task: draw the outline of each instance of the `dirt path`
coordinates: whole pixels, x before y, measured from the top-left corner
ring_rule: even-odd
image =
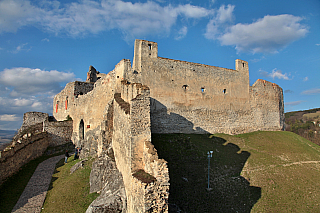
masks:
[[[12,212],[16,213],[29,212],[36,213],[40,212],[48,190],[55,167],[59,160],[63,158],[65,155],[60,155],[48,159],[39,164],[34,173],[30,179],[27,185],[13,209]]]

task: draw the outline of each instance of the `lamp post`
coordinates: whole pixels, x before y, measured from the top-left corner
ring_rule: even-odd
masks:
[[[210,179],[210,159],[212,158],[213,152],[214,151],[209,151],[208,153],[207,151],[208,161],[208,186],[207,190],[209,191],[213,189],[209,187],[210,185],[209,181]]]

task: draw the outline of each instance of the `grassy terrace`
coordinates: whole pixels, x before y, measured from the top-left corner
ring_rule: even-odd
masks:
[[[320,184],[319,180],[320,174],[320,147],[301,137],[291,132],[256,132],[234,136],[222,134],[208,135],[164,134],[152,134],[152,140],[160,157],[168,161],[170,176],[170,195],[169,200],[171,213],[178,206],[184,212],[313,212],[320,212]],[[210,179],[210,187],[212,191],[207,192],[207,178],[208,162],[206,153],[210,150],[215,151],[211,160]]]
[[[84,167],[76,171],[72,174],[70,174],[70,168],[76,163],[80,161],[78,160],[73,161],[73,156],[68,159],[68,163],[64,165],[64,158],[57,163],[55,171],[52,178],[42,212],[52,212],[50,213],[67,212],[74,213],[85,212],[89,205],[98,195],[97,193],[89,194],[89,178],[93,159],[86,162]],[[22,193],[38,164],[54,155],[50,156],[43,156],[32,161],[27,164],[16,174],[7,180],[0,188],[0,213],[10,213]]]
[[[170,173],[170,193],[169,200],[170,206],[169,211],[174,213],[178,206],[183,212],[285,212],[320,212],[320,147],[301,137],[291,132],[256,132],[233,136],[223,134],[205,135],[169,134],[152,134],[152,141],[158,151],[159,157],[167,160]],[[72,156],[67,164],[63,164],[63,159],[57,165],[47,197],[42,212],[85,212],[90,203],[99,195],[95,193],[89,195],[89,176],[93,159],[89,160],[82,169],[70,174],[70,169],[78,160],[74,161]],[[37,165],[47,157],[43,157],[31,162],[27,165],[16,175],[0,187],[0,212],[10,212]],[[208,161],[206,153],[210,150],[214,151],[210,169],[210,185],[211,191],[207,191]]]
[[[76,213],[85,212],[92,201],[98,197],[98,194],[96,193],[89,194],[90,187],[89,180],[93,159],[85,162],[85,166],[75,171],[74,173],[70,174],[70,168],[76,163],[80,161],[78,160],[73,161],[73,156],[68,159],[68,163],[64,165],[64,159],[60,160],[57,165],[49,188],[43,208],[41,212],[45,213],[62,212]]]

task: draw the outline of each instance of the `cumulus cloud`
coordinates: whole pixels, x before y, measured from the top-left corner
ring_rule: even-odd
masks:
[[[0,115],[0,121],[17,121],[21,118],[18,117],[17,118],[15,114],[2,114],[4,115]]]
[[[295,101],[291,102],[285,102],[285,106],[295,106],[300,104],[304,101]]]
[[[74,81],[75,75],[71,73],[62,72],[54,70],[48,71],[37,69],[19,67],[19,68],[4,69],[4,70],[0,72],[0,87],[1,91],[0,96],[0,128],[11,129],[16,129],[20,127],[23,113],[30,111],[37,111],[51,113],[52,111],[52,103],[54,95],[61,91],[66,82]],[[11,115],[18,115],[16,116],[9,116]],[[8,121],[13,121],[9,123]]]
[[[19,94],[24,94],[33,95],[41,93],[42,94],[45,92],[56,91],[60,89],[60,82],[68,82],[74,80],[75,76],[73,73],[60,72],[55,70],[46,71],[39,69],[35,69],[19,67],[20,68],[4,69],[0,74],[0,84],[6,86],[7,88],[11,88],[12,94],[13,96],[17,96]]]
[[[267,71],[259,70],[259,71],[261,75],[265,77],[269,77],[274,79],[276,78],[286,80],[290,80],[287,73],[284,74],[283,75],[281,70],[277,70],[276,68],[274,69],[273,69],[271,73],[265,72]]]
[[[218,16],[210,21],[207,26],[207,30],[204,36],[209,39],[216,39],[220,41],[222,45],[229,45],[234,46],[239,51],[247,51],[255,53],[268,52],[274,53],[274,52],[285,47],[292,42],[301,38],[307,34],[308,30],[306,26],[300,23],[303,19],[303,18],[287,14],[272,16],[268,15],[252,23],[248,24],[239,23],[234,25],[225,26],[224,31],[221,27],[221,23],[231,22],[232,18],[232,14],[234,7],[229,6],[227,8],[220,8],[223,15]]]
[[[319,94],[320,92],[320,88],[314,88],[316,89],[306,90],[301,93],[302,94],[308,94],[306,95],[315,94]]]
[[[149,34],[165,33],[169,33],[171,28],[176,22],[179,16],[189,19],[198,19],[212,14],[214,10],[209,10],[205,8],[187,4],[174,6],[170,5],[164,6],[154,2],[148,1],[145,3],[134,3],[117,0],[106,0],[98,1],[88,0],[66,4],[62,7],[58,1],[49,2],[44,0],[38,5],[32,5],[30,1],[14,0],[3,0],[0,5],[0,32],[14,32],[25,26],[31,25],[43,28],[55,34],[60,34],[64,33],[73,36],[82,36],[91,33],[95,34],[107,30],[116,29],[122,31],[125,36],[141,36]]]
[[[309,80],[308,77],[306,77],[302,80],[304,81],[308,81]]]

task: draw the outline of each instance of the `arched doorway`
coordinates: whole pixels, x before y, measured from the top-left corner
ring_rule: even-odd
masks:
[[[84,121],[81,119],[79,126],[79,140],[83,140],[84,138]]]

